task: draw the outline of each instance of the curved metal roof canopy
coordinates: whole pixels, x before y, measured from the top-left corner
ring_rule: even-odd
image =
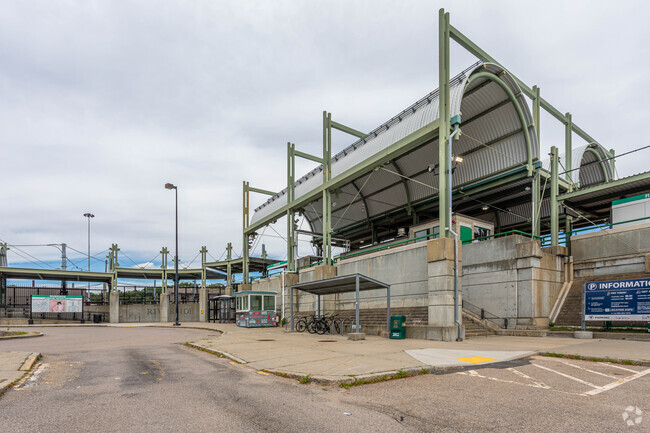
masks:
[[[457,189],[503,173],[526,167],[528,162],[538,160],[539,154],[532,117],[524,96],[516,82],[500,65],[479,62],[450,80],[450,116],[462,115],[460,140],[454,142],[454,153],[465,160],[454,170],[453,188]],[[438,140],[433,139],[369,172],[359,174],[357,178],[332,193],[332,228],[335,233],[352,226],[404,209],[410,215],[414,205],[432,200],[438,196]],[[436,121],[439,117],[438,90],[435,90],[332,158],[332,177],[335,177],[416,131]],[[298,180],[295,185],[296,200],[322,185],[322,164]],[[286,188],[268,200],[255,210],[251,223],[262,220],[287,204]],[[321,217],[322,209],[321,200],[316,200],[303,207],[301,211],[309,221],[314,232],[322,233]],[[434,166],[433,173],[427,169]]]

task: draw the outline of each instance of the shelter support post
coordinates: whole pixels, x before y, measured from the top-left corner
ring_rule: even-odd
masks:
[[[355,328],[354,332],[359,334],[361,330],[360,325],[359,304],[360,300],[359,289],[359,276],[358,273],[355,277]]]
[[[321,296],[319,295],[317,295],[317,317],[320,318],[321,316]]]
[[[551,246],[557,246],[559,241],[559,209],[557,197],[559,192],[558,185],[558,180],[559,176],[558,171],[558,159],[559,159],[557,147],[553,146],[551,149],[551,186],[550,199],[551,213],[550,217],[551,221]]]
[[[439,189],[438,193],[439,203],[439,220],[441,224],[440,236],[445,238],[451,236],[449,229],[452,227],[444,227],[444,222],[449,221],[450,215],[450,207],[448,201],[449,192],[452,186],[448,184],[448,171],[450,168],[450,162],[448,159],[448,140],[451,126],[449,100],[450,96],[449,85],[449,13],[445,13],[442,8],[439,13],[439,137],[438,141],[439,155],[438,159],[439,163]]]
[[[290,332],[292,332],[295,330],[294,327],[294,309],[293,302],[294,304],[293,293],[293,287],[290,287]]]
[[[390,333],[390,320],[391,316],[390,307],[390,302],[391,298],[390,291],[390,286],[388,286],[387,289],[387,332]]]

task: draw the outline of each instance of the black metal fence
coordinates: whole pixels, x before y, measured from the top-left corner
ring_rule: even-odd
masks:
[[[20,286],[12,285],[6,287],[5,298],[6,299],[5,308],[29,308],[30,304],[31,295],[60,295],[64,294],[72,296],[82,296],[85,302],[87,300],[86,293],[86,289],[76,288],[68,288],[64,289],[59,286],[54,287],[44,287]]]

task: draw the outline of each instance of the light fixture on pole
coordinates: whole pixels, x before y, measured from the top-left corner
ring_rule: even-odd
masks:
[[[89,213],[84,213],[84,215],[83,216],[87,218],[88,222],[88,270],[90,273],[90,224],[91,218],[95,218],[94,214],[87,212]],[[88,301],[90,301],[90,281],[88,281]]]
[[[176,316],[174,326],[180,326],[179,319],[179,313],[178,290],[179,292],[178,283],[178,194],[177,187],[171,183],[166,183],[165,188],[169,190],[175,190],[175,261],[174,287],[175,295],[174,293]]]

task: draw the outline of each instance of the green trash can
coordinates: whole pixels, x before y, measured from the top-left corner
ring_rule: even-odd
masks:
[[[405,325],[406,317],[403,315],[391,315],[390,330],[390,339],[405,339]]]

